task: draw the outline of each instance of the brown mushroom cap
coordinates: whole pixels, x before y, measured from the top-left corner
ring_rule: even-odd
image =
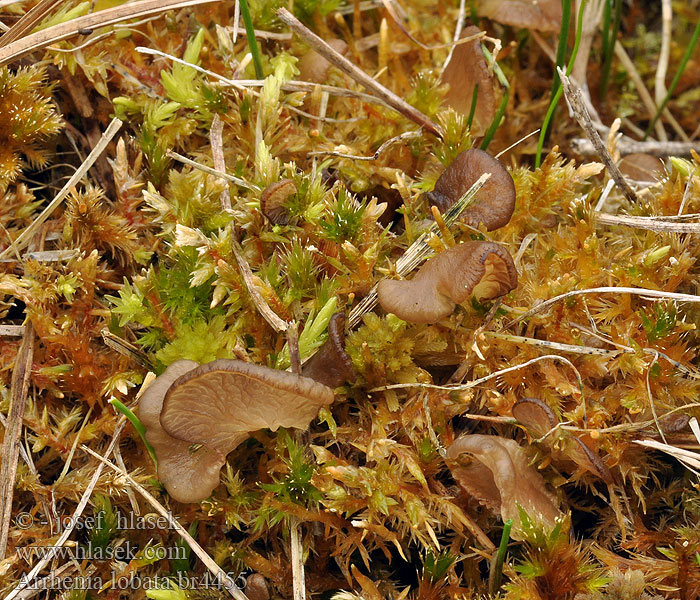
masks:
[[[562,13],[560,0],[480,0],[478,7],[478,14],[500,23],[520,28],[533,29],[546,32],[559,31],[561,27]]]
[[[384,310],[412,323],[434,323],[450,315],[457,304],[463,302],[473,295],[478,299],[490,299],[506,294],[517,286],[517,272],[511,256],[503,246],[492,242],[480,241],[472,241],[459,244],[439,254],[425,263],[410,281],[384,280],[380,282],[377,291],[380,305]]]
[[[433,191],[427,194],[430,204],[436,206],[443,213],[459,200],[479,178],[484,172],[492,175],[477,193],[471,205],[464,210],[460,219],[476,229],[482,222],[490,232],[508,223],[514,211],[516,197],[515,186],[511,176],[499,160],[480,149],[472,148],[459,154],[454,161],[439,177]]]
[[[289,213],[284,204],[287,200],[297,192],[297,187],[293,180],[289,179],[283,179],[269,185],[263,190],[260,201],[261,212],[273,223],[280,225],[287,225],[289,222]]]
[[[248,437],[250,432],[266,428],[275,430],[279,427],[306,428],[321,407],[332,403],[334,396],[331,388],[305,377],[236,360],[220,359],[191,370],[174,381],[166,393],[159,421],[165,431],[174,437],[187,442],[203,444],[226,455]]]
[[[298,67],[300,71],[299,80],[317,83],[323,83],[326,81],[331,64],[327,59],[314,50],[310,50],[299,60]],[[344,56],[347,52],[348,46],[346,42],[337,38],[328,39],[328,44],[335,50]]]
[[[338,387],[347,381],[351,382],[355,381],[356,376],[352,362],[345,349],[345,313],[336,313],[330,319],[328,329],[329,335],[328,339],[313,357],[304,364],[302,374],[307,377],[332,388]]]
[[[621,159],[618,166],[623,175],[635,181],[647,183],[656,183],[665,173],[665,165],[661,159],[650,154],[638,153],[632,153]]]
[[[516,402],[512,408],[512,415],[516,419],[538,438],[543,436],[558,424],[558,420],[555,414],[549,406],[541,400],[537,398],[525,398]]]
[[[460,44],[455,47],[449,62],[446,66],[441,77],[441,83],[447,83],[451,86],[445,97],[445,103],[456,111],[468,116],[471,109],[474,87],[478,84],[477,100],[470,133],[474,136],[483,135],[493,119],[497,108],[496,96],[494,92],[494,77],[482,52],[480,40],[476,39],[469,42]],[[461,38],[471,37],[480,32],[479,28],[470,25],[462,33]]]
[[[168,389],[176,379],[197,367],[198,363],[188,360],[180,360],[171,364],[164,373],[154,380],[140,398],[138,412],[139,418],[147,429],[146,439],[154,448],[158,461],[158,476],[172,498],[185,503],[201,501],[208,497],[219,482],[219,472],[225,461],[225,455],[214,449],[202,447],[195,451],[191,449],[192,444],[172,437],[162,427],[159,419],[165,395]]]
[[[458,484],[481,503],[494,512],[501,515],[504,522],[509,519],[513,519],[513,537],[520,540],[519,533],[521,525],[519,506],[532,518],[539,517],[548,528],[553,528],[561,514],[554,496],[546,490],[544,479],[529,463],[527,455],[515,441],[492,435],[467,434],[457,438],[447,451],[447,459],[454,462],[465,453],[474,458],[468,465],[450,466],[452,474]]]

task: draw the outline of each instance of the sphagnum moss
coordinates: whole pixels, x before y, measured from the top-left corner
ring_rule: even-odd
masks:
[[[141,365],[101,343],[103,330],[143,350],[157,373],[181,358],[204,363],[225,357],[278,369],[290,364],[289,340],[261,318],[231,247],[235,238],[263,301],[282,319],[299,323],[302,359],[323,345],[330,316],[353,309],[383,277],[395,278],[397,260],[433,221],[427,194],[460,153],[484,142],[469,135],[468,116],[445,107],[440,75],[460,13],[456,4],[386,9],[326,0],[295,3],[296,16],[325,39],[344,39],[349,60],[440,126],[441,138],[384,105],[343,72],[331,66],[323,83],[300,84],[298,60],[308,49],[275,16],[279,3],[248,2],[265,81],[258,83],[245,34],[231,31],[232,4],[214,2],[103,36],[99,29],[48,47],[42,65],[2,70],[5,165],[0,164],[0,220],[6,246],[26,228],[61,184],[62,162],[76,165],[113,112],[129,123],[123,138],[108,152],[115,181],[79,186],[39,233],[30,252],[8,263],[0,279],[2,325],[19,326],[28,317],[37,336],[24,421],[25,451],[18,465],[10,517],[9,551],[0,570],[0,587],[7,596],[40,557],[21,558],[28,546],[49,546],[74,511],[96,468],[80,444],[104,450],[118,418],[108,401],[113,398],[138,414],[137,390],[147,372]],[[424,599],[497,597],[487,578],[503,527],[500,514],[483,507],[452,478],[444,453],[461,434],[486,435],[516,443],[564,517],[551,529],[535,515],[520,514],[519,539],[510,543],[503,564],[501,598],[692,598],[698,595],[700,497],[688,472],[668,458],[632,442],[644,438],[682,447],[694,444],[686,420],[698,413],[697,304],[617,292],[570,295],[543,310],[521,317],[550,298],[585,289],[643,288],[662,294],[698,295],[698,236],[670,230],[655,232],[597,220],[596,206],[605,183],[600,164],[576,160],[567,153],[579,127],[560,111],[540,168],[530,168],[537,144],[529,137],[500,157],[514,179],[517,200],[511,220],[492,232],[456,223],[445,240],[429,239],[431,249],[478,240],[499,243],[515,258],[519,285],[497,303],[465,301],[438,323],[412,325],[376,308],[344,337],[357,378],[335,389],[335,399],[301,435],[259,430],[229,454],[220,485],[200,504],[180,504],[170,499],[136,430],[122,432],[116,461],[170,510],[226,572],[250,575],[249,599],[293,596],[289,526],[299,524],[308,596]],[[103,584],[93,591],[54,589],[60,598],[224,598],[222,588],[193,589],[184,582],[204,582],[205,568],[189,553],[150,561],[144,548],[187,549],[174,530],[138,526],[154,510],[131,492],[124,479],[104,472],[95,483],[90,504],[71,539],[85,547],[132,550],[120,560],[54,564]],[[495,154],[543,125],[554,73],[534,34],[478,18],[485,1],[468,8],[471,20],[502,44],[497,64],[511,89],[488,149]],[[698,155],[673,166],[633,204],[613,189],[604,210],[638,217],[700,213]],[[609,90],[598,109],[604,124],[621,115],[642,131],[650,125],[636,91],[624,81],[609,37],[594,40],[587,76],[592,97]],[[697,74],[685,60],[694,38],[687,7],[675,7],[671,62],[678,93],[667,105],[692,139]],[[661,28],[652,10],[619,15],[619,32],[642,77],[651,85]],[[197,169],[214,165],[209,130],[215,114],[223,123],[223,159],[236,184]],[[551,433],[515,421],[524,398],[536,399],[555,416]],[[17,338],[3,337],[2,410],[8,415],[12,370],[18,350]],[[286,180],[293,183],[282,202],[286,220],[276,222],[264,213],[263,191]],[[421,384],[447,384],[457,369],[469,381],[487,377],[480,386],[442,389]],[[92,116],[73,110],[78,87],[94,110]],[[134,51],[138,43],[196,66]],[[617,22],[617,3],[610,2],[608,22]],[[231,209],[221,210],[220,194],[230,194]],[[161,590],[146,590],[146,578],[161,582]],[[183,167],[171,151],[196,161]],[[395,383],[411,387],[371,391]],[[400,137],[374,156],[385,141]]]

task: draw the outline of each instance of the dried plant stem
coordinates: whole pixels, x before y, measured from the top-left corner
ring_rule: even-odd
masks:
[[[558,302],[577,295],[601,293],[607,293],[620,294],[625,293],[637,295],[645,297],[666,299],[684,302],[700,302],[700,296],[678,293],[668,292],[643,288],[623,287],[598,287],[579,290],[574,290],[549,299],[530,309],[505,325],[502,329],[506,329],[517,323],[534,315],[544,311]]]
[[[230,175],[223,171],[211,168],[201,164],[173,151],[168,151],[167,155],[177,161],[207,173],[226,180],[230,182],[250,190],[260,191],[259,187],[234,176]]]
[[[655,99],[657,107],[661,105],[667,92],[665,85],[665,79],[668,67],[670,55],[670,46],[672,30],[672,9],[671,0],[661,0],[662,16],[662,29],[661,46],[655,76]]]
[[[41,0],[18,20],[0,39],[0,47],[6,46],[29,33],[41,20],[43,20],[54,7],[59,4],[59,0]]]
[[[636,194],[624,178],[604,144],[599,134],[594,127],[587,109],[584,104],[580,88],[569,79],[562,69],[558,69],[562,83],[562,87],[576,119],[596,149],[598,155],[607,168],[610,175],[625,196],[630,202],[635,203],[637,199]]]
[[[691,156],[691,150],[700,152],[700,142],[685,142],[675,141],[661,142],[653,140],[643,141],[634,140],[626,136],[622,136],[617,143],[617,149],[622,156],[634,153],[644,153],[663,158],[670,156]],[[596,149],[592,143],[587,139],[581,138],[574,138],[571,143],[574,151],[579,154],[586,156],[592,156],[596,155]]]
[[[85,160],[62,188],[57,195],[32,223],[14,241],[10,246],[0,253],[0,259],[8,257],[26,247],[38,229],[53,213],[63,201],[74,186],[79,182],[100,156],[106,147],[122,126],[122,120],[114,118],[101,137],[97,144]]]
[[[100,467],[105,465],[123,477],[159,514],[167,519],[170,527],[178,532],[211,573],[216,577],[216,581],[222,585],[235,600],[248,600],[248,598],[228,575],[207,553],[188,532],[163,505],[125,471],[102,456],[98,454],[85,445],[81,445],[81,449],[98,459],[101,463]]]
[[[293,596],[294,600],[306,600],[305,578],[304,571],[302,541],[300,533],[301,526],[297,517],[291,515],[290,520],[290,532],[291,560],[293,584]]]
[[[27,53],[43,48],[48,45],[71,37],[79,34],[81,30],[90,29],[96,29],[130,19],[138,18],[179,8],[185,8],[214,1],[216,0],[141,0],[96,12],[56,25],[21,38],[0,49],[0,67]]]
[[[593,214],[596,222],[607,225],[621,225],[640,229],[660,232],[683,233],[700,234],[700,222],[692,223],[673,222],[655,217],[629,216],[627,215],[612,215],[595,211]]]
[[[398,259],[395,266],[396,272],[399,276],[406,276],[424,260],[432,251],[431,247],[427,244],[427,240],[434,235],[439,235],[439,228],[437,223],[433,223],[428,230],[415,240],[402,256]],[[443,216],[445,224],[449,227],[455,223],[461,213],[472,203],[477,192],[478,192],[491,175],[485,172],[470,188]],[[364,314],[372,310],[377,305],[377,285],[375,285],[362,300],[359,304],[354,307],[349,314],[347,328],[351,329],[360,322]]]
[[[33,583],[37,576],[45,566],[57,556],[59,548],[63,547],[74,529],[80,522],[80,518],[89,500],[103,470],[103,464],[99,463],[96,468],[76,508],[57,541],[43,553],[41,558],[28,574],[21,577],[17,586],[8,595],[4,600],[24,600],[35,594]],[[113,450],[126,423],[126,418],[121,418],[117,423],[110,442],[103,456],[108,456]],[[106,459],[90,450],[90,453],[95,454],[102,462]]]
[[[218,172],[226,173],[226,168],[223,150],[223,123],[218,114],[215,114],[210,129],[210,143],[214,167]],[[224,210],[231,210],[232,208],[229,191],[227,187],[220,195],[220,199],[221,205]]]
[[[2,447],[2,465],[0,469],[0,521],[0,561],[5,558],[11,519],[13,494],[20,448],[22,426],[30,380],[34,349],[34,331],[32,325],[29,321],[25,327],[24,335],[19,350],[12,375],[9,412]]]
[[[322,39],[312,32],[297,19],[286,8],[280,8],[277,12],[278,18],[287,25],[317,52],[356,81],[375,94],[393,109],[439,137],[443,137],[444,133],[442,127],[433,121],[429,117],[406,102],[401,98],[377,82],[334,49]]]
[[[421,133],[420,131],[408,131],[391,138],[382,143],[374,154],[370,156],[361,156],[355,155],[332,151],[316,151],[307,153],[310,155],[324,155],[363,161],[372,161],[377,160],[382,153],[389,147],[395,143],[402,140],[420,137]]]

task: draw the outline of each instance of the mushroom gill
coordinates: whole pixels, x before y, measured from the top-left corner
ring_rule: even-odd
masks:
[[[171,497],[182,502],[198,502],[208,497],[219,482],[219,473],[227,455],[254,431],[266,428],[274,430],[280,427],[306,428],[321,407],[333,402],[333,389],[306,377],[236,360],[221,359],[201,366],[194,362],[182,360],[174,363],[146,389],[140,401],[139,415],[147,430],[146,439],[154,447],[158,461],[158,475]]]
[[[443,213],[459,200],[485,172],[492,175],[477,193],[471,204],[463,211],[460,220],[477,229],[482,222],[490,232],[507,224],[513,214],[516,198],[515,186],[511,176],[499,160],[480,149],[472,148],[459,154],[452,163],[438,178],[434,190],[427,195],[430,204],[436,206]]]
[[[159,421],[166,432],[178,439],[216,449],[225,455],[248,437],[250,432],[266,428],[273,430],[283,427],[305,428],[316,415],[321,407],[332,403],[334,396],[331,388],[306,377],[236,360],[220,359],[193,369],[175,381],[166,393]]]
[[[562,517],[554,495],[547,491],[544,479],[529,463],[527,454],[515,441],[492,435],[466,434],[456,439],[447,451],[447,460],[452,463],[450,470],[457,483],[480,503],[496,514],[500,514],[504,522],[509,519],[513,520],[512,536],[516,539],[521,539],[521,525],[520,508],[532,519],[537,518],[550,529],[554,528],[558,519]]]
[[[521,28],[533,29],[545,32],[552,32],[559,31],[561,27],[562,11],[560,0],[481,0],[478,4],[478,12],[480,16],[489,18],[499,23]]]
[[[300,60],[298,66],[300,72],[299,79],[302,81],[307,81],[315,83],[323,83],[326,81],[331,64],[326,58],[314,50],[309,50]],[[332,38],[326,42],[335,50],[344,56],[347,52],[348,46],[346,42],[337,38]]]
[[[490,299],[506,294],[517,286],[517,272],[511,256],[502,245],[486,241],[472,241],[459,244],[439,254],[425,263],[410,281],[384,280],[380,282],[377,290],[379,302],[383,309],[406,321],[414,323],[434,323],[450,315],[457,304],[461,304],[473,295],[479,300]]]

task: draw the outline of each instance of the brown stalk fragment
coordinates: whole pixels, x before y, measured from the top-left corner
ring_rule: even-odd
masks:
[[[474,136],[482,136],[494,118],[497,107],[496,95],[494,91],[494,77],[489,68],[481,49],[481,43],[479,38],[456,46],[441,78],[441,82],[451,85],[445,97],[446,104],[467,117],[470,113],[474,89],[478,84],[477,100],[470,133]],[[480,33],[479,27],[469,26],[462,32],[461,39],[473,36]]]
[[[347,382],[355,382],[356,376],[352,362],[345,349],[345,323],[346,319],[344,313],[335,313],[330,320],[328,329],[329,333],[328,339],[314,356],[309,359],[303,367],[302,374],[306,377],[333,388],[340,386]]]
[[[447,451],[447,460],[453,463],[450,469],[456,482],[480,503],[496,514],[500,514],[504,522],[509,519],[513,519],[512,538],[521,539],[521,529],[520,508],[524,510],[530,518],[539,520],[551,530],[562,515],[558,507],[555,497],[546,490],[544,478],[529,464],[527,454],[515,441],[492,435],[466,434],[457,438]],[[473,460],[464,464],[464,459],[469,457]],[[456,464],[461,459],[463,464]]]
[[[297,192],[297,187],[293,180],[289,179],[283,179],[267,186],[262,193],[260,203],[262,213],[274,224],[281,225],[288,225],[290,214],[284,204],[284,203]]]
[[[504,247],[493,242],[481,241],[471,241],[459,244],[441,253],[425,263],[410,281],[384,280],[379,283],[377,291],[379,303],[384,310],[412,323],[434,323],[450,315],[456,306],[473,296],[480,300],[491,299],[504,295],[517,286],[517,272],[511,256]]]
[[[198,502],[208,497],[219,482],[219,473],[227,455],[254,431],[266,428],[274,430],[281,426],[286,427],[306,428],[321,407],[333,401],[333,389],[305,377],[235,360],[221,359],[201,366],[192,361],[177,361],[152,383],[141,398],[139,415],[147,430],[146,438],[154,447],[158,461],[158,476],[172,497],[182,502]]]
[[[557,0],[481,0],[478,4],[478,14],[500,23],[520,28],[533,29],[545,32],[560,31],[562,17],[561,2]]]
[[[443,214],[464,195],[482,174],[490,172],[491,176],[477,193],[472,204],[465,209],[460,220],[477,229],[482,222],[490,232],[507,224],[514,212],[516,195],[513,179],[500,161],[482,150],[473,148],[459,154],[451,165],[439,177],[433,191],[427,194],[430,205],[436,206]]]
[[[311,48],[300,60],[298,66],[300,73],[299,80],[317,83],[325,83],[332,63],[320,54]],[[346,42],[337,38],[328,40],[329,46],[343,56],[347,53],[348,47]]]
[[[627,178],[638,182],[651,183],[656,183],[665,173],[665,169],[663,161],[659,158],[649,154],[639,153],[633,153],[624,157],[618,164],[621,173]]]

